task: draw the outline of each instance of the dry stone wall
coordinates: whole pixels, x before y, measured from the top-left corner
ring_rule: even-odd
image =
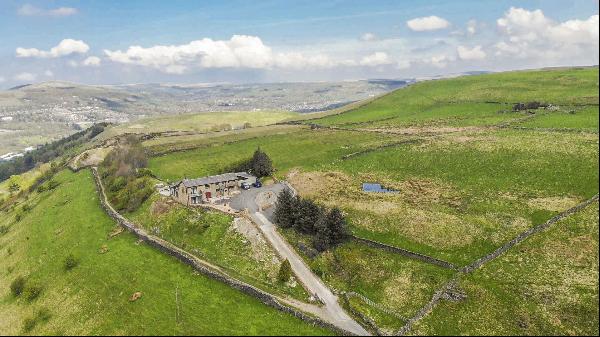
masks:
[[[155,236],[149,234],[145,231],[126,219],[112,208],[108,202],[96,167],[92,169],[101,205],[105,212],[121,226],[149,245],[161,251],[178,259],[184,263],[189,265],[202,274],[211,278],[225,283],[232,287],[241,291],[258,299],[263,303],[279,310],[290,314],[308,323],[330,329],[342,335],[350,335],[352,334],[318,318],[312,317],[301,311],[283,304],[276,297],[253,286],[238,280],[229,276],[217,267],[199,259],[183,250],[164,240]]]

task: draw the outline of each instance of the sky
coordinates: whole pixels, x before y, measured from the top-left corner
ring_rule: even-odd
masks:
[[[387,0],[355,1],[346,0],[260,1],[233,0],[229,1],[86,0],[0,0],[0,89],[28,83],[58,80],[89,84],[174,83],[336,81],[375,78],[399,79],[453,74],[471,71],[498,71],[556,66],[597,65],[599,56],[598,29],[598,0],[491,1],[479,0],[431,1]]]

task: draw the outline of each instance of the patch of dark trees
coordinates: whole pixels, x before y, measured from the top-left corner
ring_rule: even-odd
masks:
[[[108,198],[112,206],[118,211],[132,212],[138,209],[144,201],[148,199],[153,192],[153,183],[151,171],[146,168],[147,164],[147,156],[143,148],[139,139],[135,136],[127,136],[119,141],[119,145],[107,155],[99,168],[100,175],[106,188]]]
[[[513,105],[513,111],[517,111],[534,110],[541,108],[545,108],[549,106],[549,104],[536,101],[530,101],[532,102],[522,103],[517,103]]]
[[[259,147],[254,153],[252,157],[248,159],[238,162],[231,166],[224,169],[223,172],[247,172],[252,174],[259,178],[270,176],[274,171],[272,161],[268,155],[263,151]]]
[[[292,195],[291,191],[286,188],[279,194],[274,213],[274,220],[277,225],[283,228],[292,228],[298,232],[311,236],[313,246],[317,251],[322,252],[336,246],[349,239],[349,232],[346,221],[341,210],[337,207],[329,209],[318,205],[311,200]]]
[[[17,175],[28,171],[40,164],[47,163],[67,153],[71,150],[87,142],[95,137],[102,132],[108,125],[108,123],[100,123],[94,125],[87,129],[53,142],[43,145],[32,151],[25,153],[23,157],[16,158],[9,161],[0,162],[0,182],[10,178],[11,175]]]

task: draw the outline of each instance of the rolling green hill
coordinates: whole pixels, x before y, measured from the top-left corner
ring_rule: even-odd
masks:
[[[139,244],[133,235],[125,233],[109,239],[109,235],[115,228],[115,224],[101,209],[91,174],[88,170],[75,174],[63,170],[54,179],[61,184],[55,190],[33,194],[25,201],[7,213],[2,213],[0,225],[8,229],[0,237],[0,333],[5,334],[19,334],[23,333],[61,335],[85,334],[136,335],[241,334],[329,334],[326,330],[315,328],[293,317],[266,306],[254,298],[241,293],[220,282],[202,276],[173,258],[144,244]],[[26,278],[26,293],[15,299],[8,286],[20,275]],[[78,264],[71,270],[65,270],[65,259],[72,253]],[[27,299],[27,289],[40,288],[40,294],[34,299]],[[142,292],[142,297],[133,303],[128,300],[136,292]],[[21,219],[16,221],[17,213]]]
[[[215,174],[227,169],[231,164],[250,156],[258,146],[270,155],[276,169],[275,176],[286,179],[304,196],[326,205],[340,207],[345,211],[354,235],[402,248],[464,266],[493,251],[520,233],[541,223],[598,193],[598,67],[510,72],[422,82],[342,112],[299,121],[312,127],[297,126],[282,133],[265,133],[258,137],[239,137],[230,142],[216,141],[208,145],[205,139],[188,140],[184,151],[175,144],[162,143],[161,150],[164,154],[150,159],[149,168],[160,178],[171,181],[185,177]],[[359,293],[405,317],[411,317],[449,277],[446,271],[351,243],[314,258],[306,256],[307,263],[335,288]],[[353,298],[355,309],[370,317],[384,330],[393,333],[406,322]],[[571,321],[572,326],[541,329],[508,330],[518,334],[572,331],[597,332],[581,321]],[[374,194],[361,191],[362,182],[377,182],[400,192],[396,194]],[[460,328],[445,311],[440,326],[448,325],[446,331],[436,327],[423,331],[460,333]],[[585,311],[597,297],[597,281],[582,285],[582,290],[591,295],[582,299]],[[514,104],[536,102],[547,103],[547,108],[513,111]],[[307,245],[311,242],[292,233],[284,232],[290,241]],[[518,296],[498,303],[508,309],[513,301],[524,300]],[[505,267],[503,272],[513,276],[527,271]],[[502,327],[492,325],[484,332],[505,331]],[[532,324],[546,324],[532,312]],[[467,305],[463,310],[470,315],[476,315],[472,306]],[[582,267],[588,273],[595,272],[589,264]],[[467,297],[474,288],[465,286]],[[179,152],[168,153],[169,146]]]
[[[461,268],[496,250],[514,237],[597,195],[599,182],[598,169],[598,66],[509,72],[421,82],[368,101],[328,113],[308,114],[298,119],[284,114],[260,114],[254,122],[250,113],[226,115],[221,121],[215,113],[183,120],[153,119],[138,122],[141,127],[115,126],[100,136],[104,140],[135,130],[141,134],[175,131],[144,138],[142,144],[151,156],[147,165],[153,176],[164,182],[221,173],[247,158],[259,147],[272,158],[275,178],[287,180],[303,196],[325,206],[342,208],[353,235],[448,262]],[[0,266],[7,277],[0,278],[0,323],[10,333],[22,333],[26,318],[37,318],[32,333],[151,334],[311,334],[328,333],[272,309],[220,283],[201,277],[176,261],[137,242],[127,233],[107,240],[114,225],[101,211],[89,172],[61,173],[55,178],[61,184],[53,191],[23,195],[20,204],[1,214]],[[333,289],[355,294],[345,305],[354,310],[358,321],[374,323],[383,333],[396,334],[451,278],[458,277],[457,292],[466,297],[443,299],[409,331],[414,334],[598,334],[598,202],[594,203],[516,246],[469,275],[352,240],[318,255],[306,254],[311,238],[289,231],[281,231],[315,273]],[[147,229],[164,228],[163,237],[185,246],[244,279],[268,283],[266,267],[247,257],[234,260],[236,252],[249,251],[228,229],[229,218],[223,215],[197,214],[175,207],[159,216],[154,216],[155,196],[130,216]],[[30,303],[23,297],[13,298],[8,285],[21,274],[28,277],[27,284],[41,286],[41,295]],[[206,231],[188,234],[189,219],[196,217],[214,224]],[[364,182],[378,183],[398,193],[368,193],[361,189]],[[223,122],[238,126],[248,122],[254,127],[237,130],[210,130]],[[65,258],[72,253],[80,264],[68,272],[64,268]],[[514,104],[540,102],[545,106],[514,111]],[[136,290],[144,294],[135,302],[127,301]],[[285,288],[267,285],[266,289],[285,292]],[[181,302],[174,301],[176,291]]]
[[[419,126],[472,126],[493,125],[520,116],[511,110],[514,103],[538,101],[563,107],[556,114],[566,113],[571,110],[579,111],[581,105],[595,105],[596,122],[585,126],[597,129],[598,101],[598,67],[590,68],[562,69],[508,72],[421,82],[391,93],[358,108],[339,114],[311,121],[318,124],[352,127],[396,127]],[[554,127],[562,127],[554,123]]]

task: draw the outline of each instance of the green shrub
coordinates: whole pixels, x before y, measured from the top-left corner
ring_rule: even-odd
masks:
[[[60,183],[54,180],[49,180],[51,181],[48,181],[47,185],[47,189],[49,190],[53,190],[60,185]]]
[[[3,226],[0,226],[0,235],[4,235],[4,234],[8,233],[9,229],[9,227],[5,225],[1,225]]]
[[[69,254],[65,259],[64,263],[64,267],[67,271],[72,269],[76,267],[79,263],[79,262],[75,257],[73,254]]]
[[[38,310],[34,316],[26,318],[23,322],[23,326],[22,328],[23,332],[29,332],[33,330],[38,323],[42,322],[46,322],[51,318],[51,314],[49,310],[46,308],[40,308],[42,309]]]
[[[289,280],[292,275],[292,271],[290,263],[288,260],[284,260],[281,265],[277,277],[279,281],[283,283],[289,281]]]
[[[23,294],[27,301],[31,302],[38,298],[42,292],[43,289],[42,286],[36,283],[33,283],[26,286],[23,292]]]
[[[34,317],[27,317],[29,318],[25,318],[23,322],[23,326],[22,328],[23,332],[29,332],[33,330],[37,324],[37,322]]]
[[[23,276],[19,276],[13,280],[10,285],[10,289],[12,294],[16,297],[20,296],[23,292],[25,287],[26,281],[26,280]]]

